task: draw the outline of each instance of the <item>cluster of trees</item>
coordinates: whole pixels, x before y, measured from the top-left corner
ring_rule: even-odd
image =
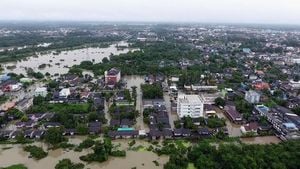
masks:
[[[140,116],[139,115],[139,112],[132,106],[117,106],[114,104],[110,106],[109,111],[110,114],[113,119],[127,119],[134,120],[135,122],[136,117]]]
[[[112,144],[110,139],[106,138],[102,141],[99,141],[95,142],[93,149],[94,152],[80,157],[81,161],[92,162],[94,161],[101,162],[107,161],[109,156],[115,156],[122,157],[126,156],[126,152],[124,151],[119,150],[115,150],[113,145]]]
[[[27,111],[30,113],[43,112],[52,111],[50,112],[63,113],[80,114],[84,114],[88,113],[92,111],[92,103],[86,103],[78,104],[62,103],[50,104],[47,102],[47,98],[44,98],[40,96],[38,96],[34,98],[34,105]]]
[[[33,77],[37,79],[43,79],[44,77],[44,76],[41,72],[37,72],[33,71],[33,69],[32,68],[28,68],[27,70],[27,74],[29,77]]]
[[[234,102],[237,110],[239,112],[243,115],[243,118],[247,119],[251,116],[253,108],[253,105],[247,102],[247,101],[240,97],[236,97]]]
[[[181,150],[177,148],[172,148],[168,145],[167,151],[168,150],[167,154],[171,154],[169,161],[164,165],[164,169],[186,169],[189,163],[193,163],[197,169],[216,169],[214,168],[223,169],[279,169],[277,168],[286,169],[298,169],[300,165],[297,160],[300,156],[298,152],[299,152],[300,148],[300,141],[294,141],[284,142],[279,144],[261,145],[231,144],[221,144],[217,146],[211,143],[207,140],[205,140],[192,147]]]
[[[226,126],[225,119],[221,119],[217,117],[209,117],[207,120],[207,126],[210,128],[218,128]]]
[[[298,157],[299,159],[300,142],[297,141],[293,142],[287,142],[279,144],[263,145],[248,145],[222,144],[217,148],[213,146],[206,142],[199,143],[198,145],[192,148],[187,155],[189,161],[194,162],[196,168],[201,169],[215,168],[226,169],[257,169],[261,168],[268,169],[276,169],[280,168],[285,169],[296,169],[300,167],[300,165],[297,161]]]
[[[226,103],[224,99],[219,97],[215,99],[215,105],[224,107]]]
[[[55,169],[82,169],[84,168],[84,164],[80,163],[74,163],[69,159],[63,159],[62,161],[61,159],[58,163],[57,165],[56,163]]]
[[[158,84],[152,84],[154,85],[147,84],[143,84],[142,86],[141,84],[141,88],[143,93],[143,99],[159,99],[163,98],[163,92],[162,87]]]
[[[36,145],[29,145],[24,147],[24,151],[28,152],[30,153],[30,157],[31,155],[34,159],[39,160],[46,157],[49,154],[43,150],[43,148],[35,146]]]
[[[66,138],[63,137],[63,130],[62,128],[52,127],[54,128],[49,128],[46,132],[44,138],[45,142],[51,144],[53,146],[57,145],[62,142],[66,141]]]

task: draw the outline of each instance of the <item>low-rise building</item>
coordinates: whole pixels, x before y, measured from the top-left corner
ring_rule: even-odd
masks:
[[[252,133],[256,134],[259,127],[257,122],[251,122],[249,123],[244,125],[240,127],[240,129],[243,134]]]
[[[121,71],[115,68],[113,68],[107,71],[105,71],[105,83],[108,84],[115,84],[119,82],[121,78]]]
[[[238,124],[242,123],[242,115],[236,110],[235,106],[227,105],[224,107],[225,113],[229,119],[233,122]]]
[[[249,102],[250,103],[254,104],[255,103],[259,103],[260,101],[260,97],[261,95],[257,92],[253,90],[248,90],[250,91],[246,91],[245,94],[245,100]]]
[[[66,97],[70,96],[71,93],[69,88],[66,88],[62,89],[59,93],[59,97],[62,98],[68,98]]]

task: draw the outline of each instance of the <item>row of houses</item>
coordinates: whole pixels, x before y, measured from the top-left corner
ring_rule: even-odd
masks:
[[[113,139],[119,139],[126,138],[124,139],[130,138],[147,137],[152,140],[163,139],[182,138],[201,138],[208,137],[212,136],[215,133],[207,128],[200,128],[196,130],[198,131],[193,131],[190,129],[181,128],[172,130],[173,129],[165,129],[167,128],[160,130],[151,129],[148,133],[143,132],[145,131],[131,129],[129,130],[124,130],[110,131],[108,132],[108,136]]]
[[[267,107],[263,105],[256,105],[253,113],[261,114],[259,115],[267,117],[267,120],[271,123],[273,127],[277,132],[280,137],[284,140],[295,139],[299,139],[300,137],[300,130],[299,132],[300,126],[300,117],[288,109],[284,107],[280,106],[276,106],[270,109]]]
[[[18,130],[6,130],[0,131],[0,138],[13,139],[15,139],[17,136],[22,135],[25,137],[23,138],[39,139],[45,134],[45,130],[33,129],[29,129],[24,131]]]

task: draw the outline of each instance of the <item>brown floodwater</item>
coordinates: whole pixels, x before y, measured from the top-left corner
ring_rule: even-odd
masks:
[[[244,138],[240,138],[241,142],[248,144],[270,144],[272,143],[277,144],[281,142],[281,141],[278,137],[274,136],[264,136],[262,137],[256,137]]]
[[[229,136],[232,137],[238,137],[242,135],[242,134],[240,129],[241,125],[236,124],[232,122],[224,115],[224,111],[223,111],[220,109],[216,107],[215,109],[217,113],[217,116],[221,118],[223,118],[227,121],[224,122],[226,122],[226,126],[228,130]]]
[[[20,61],[14,62],[8,62],[3,65],[5,73],[13,72],[18,74],[26,72],[26,68],[31,68],[35,71],[38,71],[44,73],[48,72],[52,75],[56,74],[56,73],[60,74],[64,74],[68,72],[69,68],[73,66],[73,65],[77,65],[86,60],[91,61],[95,60],[95,64],[101,62],[104,57],[108,58],[112,54],[117,55],[131,51],[134,51],[138,49],[132,49],[126,48],[123,50],[118,50],[117,47],[118,45],[127,46],[129,43],[122,41],[116,44],[113,44],[106,48],[94,48],[90,47],[88,48],[78,49],[66,51],[62,51],[60,54],[56,55],[52,52],[48,52],[47,54],[38,54],[37,57],[29,57]],[[46,64],[45,68],[38,69],[41,64]],[[9,69],[10,65],[16,67],[15,69]]]
[[[30,169],[53,169],[60,159],[68,158],[75,162],[80,162],[85,164],[85,168],[96,169],[130,169],[133,167],[137,167],[137,169],[163,169],[163,165],[168,161],[168,156],[158,156],[154,153],[143,150],[144,151],[134,151],[128,150],[128,143],[132,140],[114,140],[113,144],[121,146],[118,148],[128,151],[126,157],[122,158],[110,157],[108,161],[101,163],[94,162],[88,164],[83,162],[78,158],[81,156],[92,152],[92,150],[90,149],[83,150],[82,152],[75,152],[72,150],[67,151],[62,149],[50,150],[47,157],[38,161],[28,157],[28,153],[23,151],[23,145],[0,145],[0,167],[9,166],[15,164],[23,164]],[[70,138],[69,142],[76,144],[81,142],[86,137],[73,137],[75,138]],[[145,141],[137,140],[135,146],[141,145],[145,147],[149,146],[151,144]],[[34,143],[34,144],[44,148],[46,151],[47,147],[46,144],[39,142]],[[152,161],[156,161],[160,164],[157,166]],[[9,149],[2,149],[6,147],[12,147]]]

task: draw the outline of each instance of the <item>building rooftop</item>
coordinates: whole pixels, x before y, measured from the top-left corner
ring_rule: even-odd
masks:
[[[181,103],[185,103],[187,104],[192,103],[196,103],[203,102],[203,98],[202,98],[198,95],[178,95],[178,101]]]

